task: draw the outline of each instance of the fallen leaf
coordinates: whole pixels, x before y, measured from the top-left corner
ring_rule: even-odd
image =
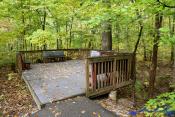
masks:
[[[82,110],[81,113],[83,114],[87,111],[84,110]]]
[[[59,117],[57,116],[61,115],[61,112],[57,112],[55,115],[55,117]]]
[[[95,112],[93,112],[93,115],[97,115],[97,113]]]

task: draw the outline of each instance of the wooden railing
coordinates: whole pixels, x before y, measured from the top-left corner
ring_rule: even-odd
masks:
[[[88,97],[92,97],[108,93],[112,90],[116,90],[116,89],[121,87],[126,86],[133,83],[132,73],[135,68],[135,66],[132,66],[133,60],[135,58],[133,54],[115,54],[117,55],[109,56],[91,57],[87,58],[86,61],[86,96]]]
[[[20,73],[22,72],[23,62],[26,61],[32,63],[30,64],[38,63],[42,63],[43,61],[43,51],[64,51],[65,58],[68,59],[83,59],[88,57],[90,53],[90,49],[55,49],[53,50],[41,50],[25,51],[21,51],[17,52],[16,57],[16,67],[18,72]]]
[[[17,70],[21,75],[22,73],[23,67],[23,63],[24,61],[28,61],[31,63],[42,63],[43,61],[43,51],[64,51],[64,53],[67,59],[85,59],[85,63],[86,69],[85,67],[86,79],[86,96],[88,97],[92,97],[108,93],[112,90],[116,90],[118,88],[129,85],[134,83],[135,65],[135,55],[134,55],[130,53],[117,53],[113,51],[112,52],[102,51],[98,51],[100,52],[100,56],[94,57],[89,57],[90,55],[90,51],[92,50],[86,49],[59,49],[57,50],[44,50],[26,51],[22,51],[18,52],[16,57],[17,59],[16,64]]]

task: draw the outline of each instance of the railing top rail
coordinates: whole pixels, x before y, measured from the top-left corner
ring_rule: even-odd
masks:
[[[97,59],[110,58],[116,58],[121,57],[119,58],[126,57],[130,57],[134,55],[133,53],[119,53],[115,55],[106,55],[98,56],[88,57],[86,58],[91,60],[92,59]],[[119,55],[120,55],[120,56],[119,57]]]
[[[85,49],[78,48],[74,49],[55,49],[41,50],[33,50],[23,51],[19,51],[17,52],[24,53],[33,53],[37,52],[50,51],[89,51],[93,50],[97,51],[101,51],[102,50],[92,49]]]

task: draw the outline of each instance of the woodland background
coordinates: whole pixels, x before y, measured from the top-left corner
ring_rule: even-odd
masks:
[[[163,76],[167,78],[165,81],[159,78],[156,80],[161,81],[160,86],[163,84],[169,83],[169,79],[173,80],[173,71],[169,72],[171,68],[175,66],[175,4],[174,0],[0,0],[0,68],[9,65],[15,66],[16,56],[16,52],[19,51],[51,49],[84,48],[93,49],[114,50],[118,52],[129,52],[136,53],[137,57],[137,73],[138,83],[136,80],[136,89],[141,92],[138,95],[146,100],[150,97],[154,97],[154,88],[159,89],[158,85],[155,85],[156,73],[157,70],[157,77]],[[149,91],[146,89],[149,83]],[[166,91],[159,91],[159,94]],[[147,95],[148,91],[150,95]],[[173,107],[175,108],[175,103]]]

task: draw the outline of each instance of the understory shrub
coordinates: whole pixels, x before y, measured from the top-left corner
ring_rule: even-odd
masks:
[[[154,99],[150,99],[149,102],[148,100],[142,109],[137,111],[133,111],[129,113],[132,116],[137,116],[137,114],[141,113],[145,113],[143,114],[147,117],[175,117],[175,92],[172,92],[168,93],[164,93],[158,96]]]

